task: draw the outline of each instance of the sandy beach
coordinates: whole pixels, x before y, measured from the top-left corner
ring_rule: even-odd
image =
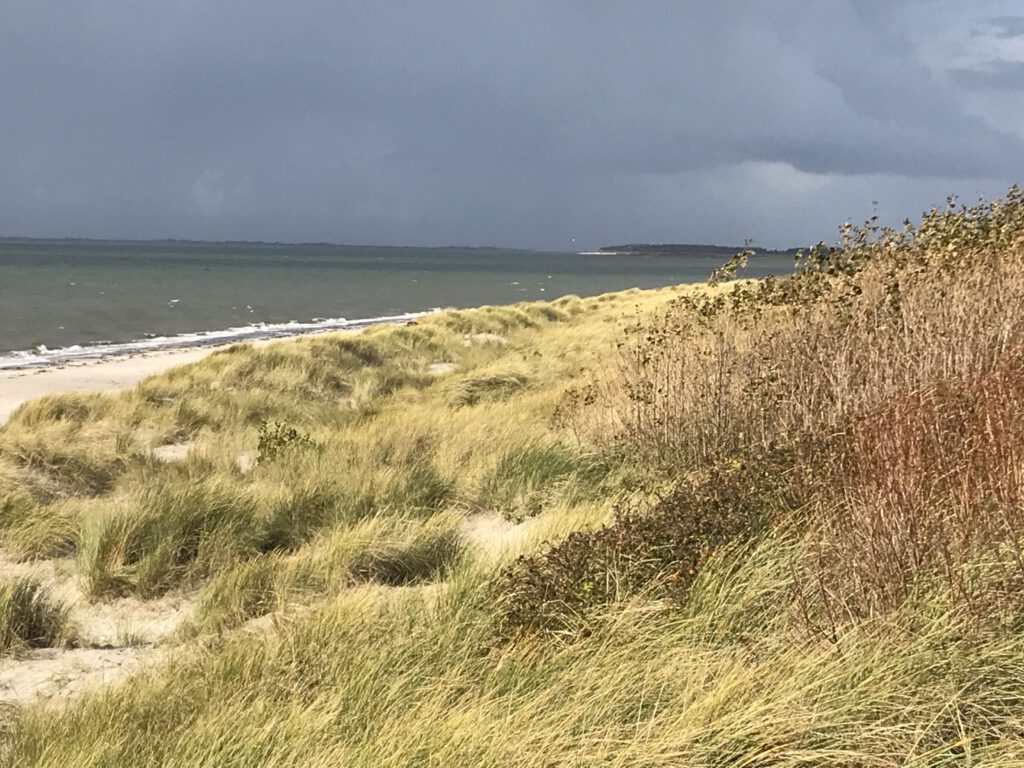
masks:
[[[43,395],[73,392],[114,392],[130,389],[146,378],[178,366],[194,362],[237,342],[233,340],[222,344],[161,350],[96,359],[92,358],[71,360],[40,368],[25,368],[0,370],[0,427],[4,424],[15,410],[24,402]],[[423,312],[371,321],[353,328],[338,328],[247,340],[243,342],[258,347],[305,337],[327,334],[348,334],[359,333],[369,327],[403,322],[430,314]]]
[[[219,347],[207,347],[164,351],[134,356],[80,361],[39,369],[24,369],[0,371],[0,426],[23,402],[43,395],[67,392],[98,391],[118,391],[131,388],[147,377],[177,366],[197,361],[215,351]]]

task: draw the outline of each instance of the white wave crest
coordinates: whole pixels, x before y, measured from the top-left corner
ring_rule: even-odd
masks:
[[[43,345],[31,350],[17,350],[0,355],[0,370],[36,368],[73,361],[125,356],[160,350],[217,346],[240,342],[290,337],[307,334],[356,329],[378,324],[407,322],[432,313],[436,310],[362,319],[331,318],[308,322],[293,322],[272,324],[262,323],[213,331],[204,331],[166,336],[160,336],[118,343],[101,343],[82,346],[77,344],[57,349],[49,349]]]

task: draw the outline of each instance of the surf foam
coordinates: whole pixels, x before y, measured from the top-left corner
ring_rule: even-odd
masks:
[[[42,345],[32,350],[17,350],[0,355],[0,370],[39,368],[73,361],[125,356],[163,350],[227,345],[233,343],[280,338],[342,330],[358,329],[378,324],[408,322],[432,313],[436,310],[360,319],[332,318],[309,322],[261,323],[213,331],[205,331],[147,338],[118,343],[100,343],[83,346],[78,344],[52,350]]]

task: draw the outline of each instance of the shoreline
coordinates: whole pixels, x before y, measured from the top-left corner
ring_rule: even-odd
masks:
[[[84,361],[100,361],[150,353],[201,348],[214,348],[237,343],[257,342],[347,330],[357,330],[374,325],[408,322],[438,312],[442,308],[409,312],[400,314],[356,319],[336,318],[318,319],[308,322],[294,322],[271,324],[262,323],[213,331],[200,331],[119,342],[76,345],[54,349],[40,347],[36,351],[15,350],[0,355],[0,373],[10,371],[43,370],[58,366]]]
[[[167,337],[105,346],[50,351],[50,357],[27,357],[22,364],[0,366],[0,429],[4,426],[16,409],[26,401],[52,394],[90,392],[114,393],[131,389],[146,378],[179,366],[196,362],[215,352],[237,344],[250,344],[261,347],[280,341],[288,341],[331,333],[358,333],[372,326],[403,324],[442,312],[447,308],[435,308],[430,310],[370,318],[349,320],[338,318],[311,323],[292,323],[229,329],[225,331]],[[657,292],[702,284],[694,282],[640,290],[644,292]],[[626,289],[598,295],[625,293],[638,289]]]
[[[81,355],[18,367],[0,368],[0,429],[22,403],[47,395],[80,392],[100,392],[113,393],[131,389],[146,378],[179,366],[196,362],[215,352],[240,343],[248,343],[261,347],[280,341],[287,341],[330,333],[358,333],[371,326],[402,323],[415,319],[412,314],[361,321],[350,321],[348,326],[318,328],[288,333],[277,331],[265,335],[226,339],[188,345],[184,344],[132,351],[115,352],[107,355]],[[415,317],[421,317],[434,312],[415,313]]]

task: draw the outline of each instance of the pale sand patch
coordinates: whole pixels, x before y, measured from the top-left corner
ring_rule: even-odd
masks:
[[[66,698],[87,690],[109,685],[124,679],[141,666],[155,665],[162,653],[146,647],[115,648],[40,649],[20,658],[0,659],[0,703],[25,704],[43,699]]]
[[[153,457],[159,461],[170,463],[185,460],[194,445],[194,441],[185,441],[185,442],[162,445],[152,448],[150,452]],[[257,464],[257,453],[253,450],[247,450],[236,454],[235,463],[239,471],[243,474],[248,474]]]
[[[75,571],[75,562],[71,559],[17,561],[0,552],[0,580],[23,576],[35,578],[71,609],[71,622],[77,627],[81,644],[105,646],[121,644],[122,640],[130,636],[138,642],[157,643],[171,635],[191,616],[195,601],[195,595],[172,594],[149,600],[129,596],[108,601],[91,601],[81,590]]]
[[[256,451],[249,450],[239,453],[236,457],[236,464],[239,470],[243,474],[247,474],[256,466],[257,458]]]
[[[523,544],[537,524],[537,518],[530,518],[518,524],[508,520],[496,513],[486,513],[471,516],[465,519],[460,529],[466,544],[486,556],[496,558],[503,550]]]
[[[37,579],[50,590],[52,595],[70,606],[70,620],[77,632],[79,648],[54,648],[34,650],[11,658],[0,659],[0,703],[25,703],[41,699],[72,696],[84,690],[114,683],[129,675],[142,665],[155,666],[163,659],[164,651],[153,646],[173,634],[193,614],[195,595],[170,595],[151,600],[127,597],[104,602],[92,602],[82,593],[75,573],[73,560],[16,561],[0,553],[0,580],[21,576],[29,576]]]
[[[449,362],[435,362],[428,365],[426,369],[427,374],[435,376],[445,375],[456,370],[456,364]]]
[[[148,600],[126,597],[111,601],[75,605],[72,614],[72,621],[76,623],[84,639],[91,645],[112,646],[158,643],[173,634],[192,614],[195,600],[194,596],[175,595]]]
[[[193,444],[192,440],[187,442],[162,445],[156,447],[151,450],[151,455],[159,461],[166,462],[173,462],[183,460],[187,457],[189,451]]]

